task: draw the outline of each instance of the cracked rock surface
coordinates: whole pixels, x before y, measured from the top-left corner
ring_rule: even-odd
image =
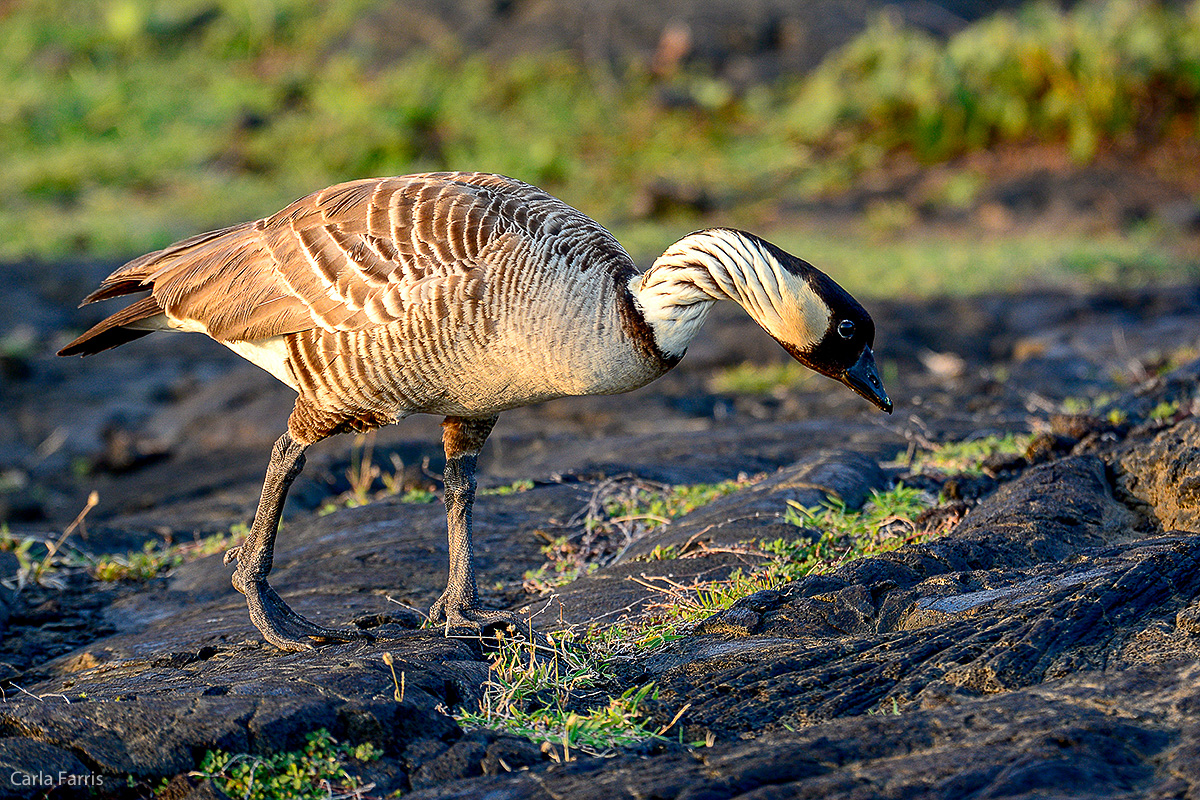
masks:
[[[707,375],[724,364],[781,358],[745,319],[721,312],[675,374],[629,397],[566,400],[506,415],[481,460],[481,488],[529,478],[533,488],[480,495],[475,511],[477,565],[486,604],[525,608],[543,629],[628,618],[663,598],[659,586],[723,578],[762,562],[748,542],[819,535],[784,521],[789,502],[809,507],[835,498],[853,509],[903,475],[909,444],[1019,431],[1038,433],[1027,455],[978,475],[951,475],[932,487],[949,498],[944,535],[751,594],[705,619],[671,643],[616,663],[607,693],[655,682],[650,727],[674,726],[661,741],[560,763],[558,752],[514,736],[459,728],[448,712],[477,705],[489,667],[481,645],[418,627],[445,580],[445,523],[441,503],[384,498],[356,507],[330,503],[351,488],[348,439],[316,447],[287,510],[271,581],[297,610],[321,624],[360,624],[378,640],[283,654],[261,642],[218,554],[191,558],[164,577],[133,583],[102,583],[81,569],[0,593],[0,797],[142,797],[165,782],[164,797],[215,798],[221,789],[190,773],[211,748],[262,755],[296,748],[316,728],[353,743],[373,742],[384,755],[355,769],[374,797],[400,792],[416,798],[1200,797],[1200,411],[1197,363],[1159,377],[1113,380],[1114,364],[1160,357],[1162,326],[1200,332],[1200,295],[1163,289],[1151,297],[1043,295],[1032,315],[1015,298],[880,305],[878,351],[896,364],[897,418],[880,419],[837,386],[813,384],[770,397],[714,394]],[[101,499],[70,543],[89,554],[137,552],[146,542],[183,541],[245,522],[253,509],[267,453],[287,414],[290,394],[201,338],[157,336],[85,362],[51,359],[55,315],[48,313],[42,348],[0,398],[0,453],[12,490],[2,497],[11,534],[59,536],[95,489]],[[582,514],[610,482],[698,483],[740,478],[740,489],[610,550],[602,567],[542,597],[524,591],[522,576],[543,566],[547,542],[584,534]],[[372,451],[408,487],[438,487],[437,419],[414,419],[380,432]],[[1056,402],[1103,393],[1111,398],[1089,415],[1060,415]],[[91,786],[14,784],[17,774],[91,776]],[[951,376],[922,368],[925,351],[955,354],[966,366]],[[11,552],[0,552],[0,573],[15,578],[22,564]]]

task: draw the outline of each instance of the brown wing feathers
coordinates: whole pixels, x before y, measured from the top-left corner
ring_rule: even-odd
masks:
[[[110,275],[85,303],[150,290],[152,294],[103,321],[63,349],[62,354],[91,354],[147,333],[120,328],[165,311],[172,320],[192,320],[220,341],[254,340],[312,329],[355,330],[399,320],[411,298],[426,295],[426,281],[457,281],[478,269],[480,256],[508,230],[537,238],[553,232],[542,228],[559,226],[562,206],[540,190],[500,176],[472,174],[434,174],[421,176],[363,180],[341,184],[304,197],[269,218],[198,235],[132,261]]]

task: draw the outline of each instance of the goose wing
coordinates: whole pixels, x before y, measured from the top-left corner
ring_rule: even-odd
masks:
[[[476,173],[435,173],[402,177],[360,180],[336,185],[302,198],[269,218],[199,235],[135,260],[113,273],[86,301],[98,300],[148,288],[175,327],[202,330],[220,341],[255,340],[317,328],[346,331],[384,325],[401,318],[416,305],[428,307],[435,316],[472,315],[471,304],[481,300],[489,267],[509,262],[515,252],[560,247],[553,239],[571,228],[585,240],[602,242],[605,254],[624,253],[599,225],[537,188],[509,178]]]

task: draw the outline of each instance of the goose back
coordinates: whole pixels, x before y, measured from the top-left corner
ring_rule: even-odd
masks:
[[[562,395],[624,392],[657,378],[678,360],[663,357],[627,286],[638,270],[614,238],[596,222],[539,189],[502,176],[473,173],[432,174],[352,181],[310,195],[265,219],[197,236],[130,262],[107,278],[88,301],[150,289],[153,302],[144,305],[140,327],[202,331],[264,367],[297,390],[305,402],[334,416],[391,419],[418,412],[477,417]],[[90,331],[63,351],[85,352]]]

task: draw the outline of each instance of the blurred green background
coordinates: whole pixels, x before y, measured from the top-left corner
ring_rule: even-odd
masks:
[[[0,206],[0,260],[121,259],[206,229],[266,215],[316,188],[357,177],[448,169],[498,171],[542,186],[607,225],[643,264],[688,230],[719,223],[754,229],[832,273],[851,291],[869,296],[1012,290],[1033,284],[1082,285],[1195,281],[1200,270],[1200,3],[1099,2],[1007,6],[992,14],[990,4],[736,3],[577,3],[528,0],[398,3],[381,0],[100,0],[0,1],[0,163],[5,189]]]

